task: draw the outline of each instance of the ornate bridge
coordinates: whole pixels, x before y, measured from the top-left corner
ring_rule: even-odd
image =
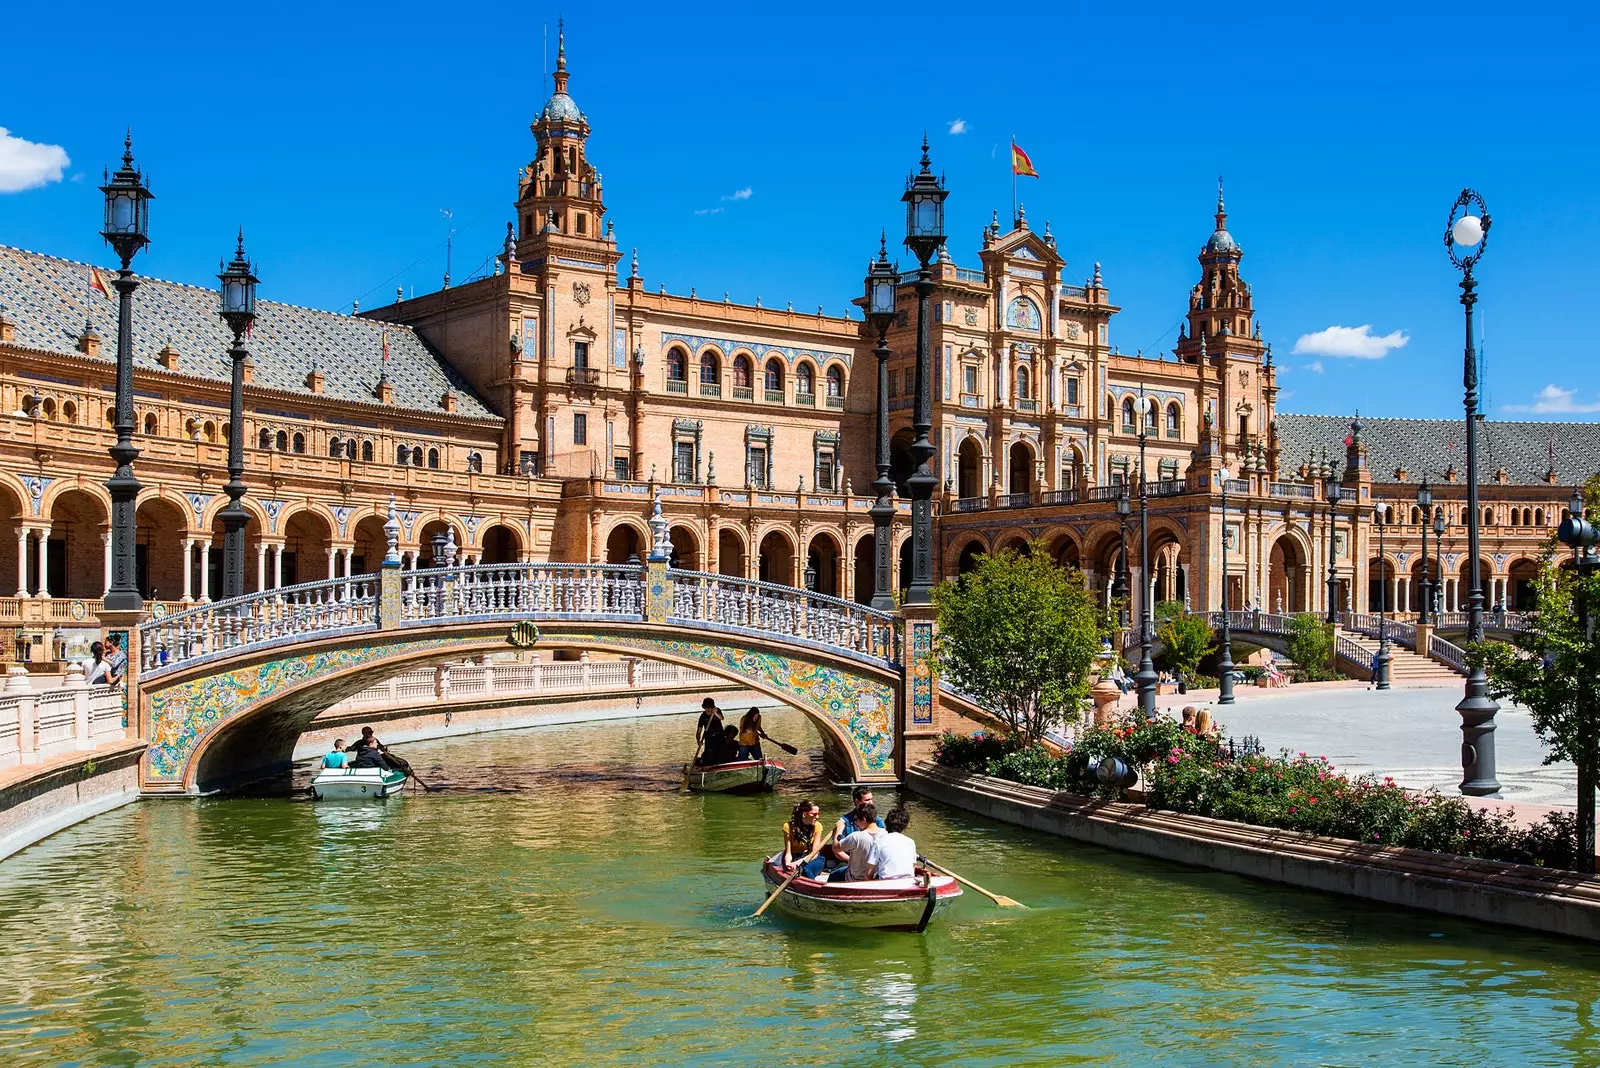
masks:
[[[145,622],[138,630],[136,684],[142,735],[149,740],[141,781],[148,792],[193,792],[287,765],[295,739],[318,712],[400,670],[513,647],[588,648],[690,665],[767,693],[807,713],[821,727],[831,768],[854,781],[897,779],[907,733],[933,735],[932,619],[888,614],[833,597],[728,576],[670,569],[658,551],[646,565],[515,564],[404,571],[394,556],[378,574],[303,584],[211,604]]]

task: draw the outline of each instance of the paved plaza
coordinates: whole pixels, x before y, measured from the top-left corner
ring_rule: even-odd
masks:
[[[1460,778],[1460,718],[1453,708],[1463,695],[1460,688],[1423,687],[1374,691],[1359,682],[1301,684],[1284,689],[1239,688],[1234,706],[1215,706],[1216,690],[1160,697],[1157,707],[1175,712],[1187,704],[1211,707],[1227,738],[1259,737],[1269,752],[1285,749],[1326,757],[1342,772],[1387,775],[1408,787],[1456,793]],[[1505,800],[1538,805],[1573,805],[1576,791],[1576,770],[1570,763],[1543,765],[1545,749],[1533,731],[1529,714],[1523,709],[1503,706],[1496,720],[1498,775]],[[1123,698],[1123,708],[1131,705],[1132,696]]]

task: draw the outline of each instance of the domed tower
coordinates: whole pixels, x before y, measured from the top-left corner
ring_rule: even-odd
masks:
[[[1239,272],[1242,249],[1227,228],[1227,217],[1221,182],[1219,178],[1214,230],[1198,256],[1203,276],[1190,292],[1186,335],[1180,338],[1178,355],[1187,362],[1194,362],[1198,354],[1200,337],[1207,337],[1209,352],[1214,356],[1223,351],[1217,340],[1224,334],[1231,336],[1234,343],[1254,341],[1253,297],[1250,286],[1241,279]],[[1245,344],[1259,355],[1259,344],[1252,346]]]
[[[523,262],[535,258],[541,235],[555,233],[581,239],[601,241],[604,210],[600,173],[586,158],[586,143],[590,128],[587,118],[567,91],[569,75],[566,67],[563,24],[558,31],[558,48],[553,93],[530,128],[536,139],[536,156],[521,174],[516,208],[520,224],[517,252]]]

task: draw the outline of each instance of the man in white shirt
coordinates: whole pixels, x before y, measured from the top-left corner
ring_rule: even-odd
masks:
[[[903,833],[909,824],[909,813],[903,808],[895,808],[885,819],[886,833],[876,838],[872,843],[868,861],[871,871],[867,878],[887,879],[910,878],[915,874],[914,868],[917,853],[914,841]]]
[[[844,867],[837,868],[829,881],[856,882],[870,880],[872,876],[870,867],[872,846],[886,832],[878,824],[875,804],[869,800],[859,803],[848,816],[853,830],[837,842],[838,853],[843,854],[847,862]]]

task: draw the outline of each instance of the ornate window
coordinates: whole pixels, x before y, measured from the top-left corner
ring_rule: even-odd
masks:
[[[292,451],[297,454],[304,454],[306,451],[306,440],[304,434],[298,432],[293,435],[292,444]]]
[[[803,362],[798,365],[796,372],[796,396],[810,396],[814,394],[814,371],[811,364]]]
[[[269,450],[272,446],[272,435],[270,430],[266,428],[262,428],[259,432],[258,437],[258,448],[262,450]],[[147,423],[153,416],[147,417]],[[147,429],[147,433],[152,432]]]
[[[1006,314],[1006,324],[1008,328],[1038,333],[1042,328],[1041,314],[1037,305],[1029,298],[1020,296],[1013,299],[1008,306]]]
[[[1029,369],[1026,364],[1019,364],[1015,370],[1016,396],[1018,400],[1027,400],[1031,398],[1030,389],[1031,385],[1031,377]]]
[[[819,431],[814,434],[814,487],[820,491],[836,491],[840,490],[839,479],[840,434],[836,431]]]
[[[409,446],[403,444],[396,447],[396,463],[401,466],[405,466],[410,464],[410,455],[411,451]]]
[[[483,461],[481,453],[473,451],[468,453],[467,458],[467,471],[473,473],[481,473]]]
[[[427,453],[427,466],[432,469],[438,469],[440,466],[440,454],[438,448],[430,448]]]
[[[784,384],[784,372],[782,362],[775,358],[770,360],[765,364],[764,375],[764,385],[767,400],[781,402],[783,398]]]
[[[1136,433],[1136,413],[1134,400],[1130,397],[1124,399],[1121,406],[1122,418],[1122,432],[1127,433]]]
[[[144,434],[152,436],[156,435],[158,431],[158,422],[156,414],[152,412],[146,414],[144,418]]]
[[[1166,435],[1170,438],[1177,438],[1181,436],[1182,426],[1181,408],[1177,402],[1171,402],[1166,409]]]
[[[335,436],[330,439],[328,455],[332,458],[341,458],[344,454],[343,443],[341,438]]]
[[[733,386],[737,388],[749,389],[752,385],[751,366],[750,361],[745,355],[739,355],[734,358],[732,366]]]
[[[720,365],[716,354],[709,351],[701,355],[699,364],[700,384],[705,385],[717,385],[720,380]]]
[[[287,432],[281,430],[276,433],[275,443],[277,450],[283,452],[289,451],[289,438]]]
[[[587,445],[587,413],[573,413],[573,445]]]
[[[374,450],[373,443],[369,440],[362,442],[361,451],[361,459],[365,462],[372,462],[374,458]]]
[[[667,377],[669,381],[679,382],[686,381],[686,354],[680,349],[674,348],[667,351]]]
[[[773,432],[771,427],[747,425],[745,436],[746,442],[746,483],[749,487],[762,489],[770,488],[772,469],[772,448]]]
[[[837,364],[829,367],[826,373],[826,394],[829,399],[842,399],[844,378],[842,370]]]
[[[700,482],[699,465],[699,453],[703,423],[699,420],[680,418],[673,421],[673,481],[680,483],[696,483]]]

